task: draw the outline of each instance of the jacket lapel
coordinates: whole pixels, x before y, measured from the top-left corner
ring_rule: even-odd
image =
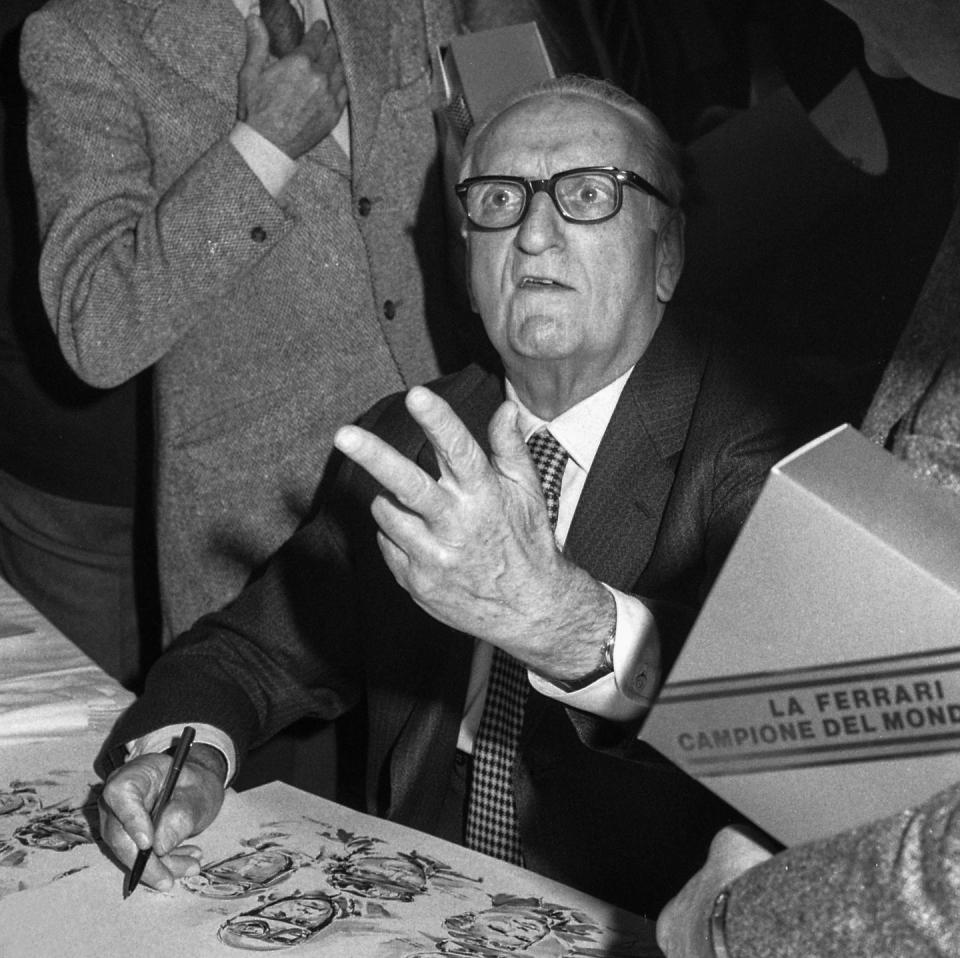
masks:
[[[403,598],[403,609],[397,610],[396,615],[411,623],[412,640],[385,646],[378,643],[375,667],[383,678],[380,688],[394,690],[382,697],[384,723],[378,730],[376,747],[380,754],[386,754],[406,728],[415,727],[421,730],[435,721],[426,713],[433,713],[440,702],[445,713],[450,702],[454,711],[461,710],[472,661],[473,642],[471,637],[460,634],[433,620],[418,610],[414,611]],[[504,396],[501,378],[472,367],[441,382],[436,390],[452,407],[488,454],[487,424]],[[420,437],[418,445],[404,443],[398,447],[430,475],[437,477],[438,467],[434,450],[415,424],[410,424]],[[459,713],[454,724],[454,742],[459,719]],[[400,588],[391,582],[383,588]],[[382,573],[392,579],[388,571]]]
[[[144,45],[172,71],[214,98],[235,108],[237,93],[237,75],[245,55],[246,41],[243,19],[231,0],[168,0],[159,4],[144,33]]]
[[[682,324],[668,313],[630,377],[599,448],[569,532],[565,550],[567,555],[597,578],[616,588],[630,590],[637,581],[651,554],[698,393],[703,364],[703,352],[688,335]]]
[[[384,60],[393,61],[395,54],[391,47],[391,20],[399,14],[394,12],[397,6],[412,6],[408,4],[387,4],[374,16],[361,16],[359,10],[366,5],[358,5],[355,0],[327,0],[329,15],[335,31],[350,97],[351,149],[352,161],[356,169],[369,152],[376,131],[381,102],[388,89],[383,83],[392,71],[384,69]]]

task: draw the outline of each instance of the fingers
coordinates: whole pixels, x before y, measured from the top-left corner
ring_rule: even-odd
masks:
[[[152,847],[155,854],[162,857],[178,849],[185,840],[196,833],[195,810],[193,805],[175,792],[174,798],[168,804],[155,828]]]
[[[760,836],[753,837],[746,828],[737,826],[727,826],[717,833],[711,843],[709,855],[710,859],[719,861],[734,876],[770,858],[771,853],[760,840]]]
[[[338,50],[334,35],[323,20],[317,20],[306,33],[296,51],[306,54],[308,58],[319,66],[325,66],[328,71],[339,58]],[[329,58],[332,49],[333,59]]]
[[[322,20],[317,20],[307,32],[300,45],[291,53],[305,55],[312,65],[314,73],[327,76],[331,91],[345,87],[345,80],[343,68],[335,35]]]
[[[245,60],[238,75],[238,118],[293,159],[298,159],[325,139],[337,125],[348,101],[348,91],[335,37],[323,22],[316,23],[291,52],[279,59],[270,56],[267,29],[259,17],[251,16],[246,22],[248,44]]]
[[[102,791],[99,802],[101,836],[120,862],[128,867],[132,865],[137,853],[152,848],[156,838],[149,811],[159,791],[164,771],[171,761],[168,756],[150,755],[135,760],[117,771],[109,778]],[[149,858],[141,880],[151,888],[168,889],[179,873],[190,864],[174,859],[169,864],[156,854]]]
[[[105,813],[113,817],[137,849],[144,850],[151,847],[154,839],[154,830],[149,810],[161,786],[164,769],[171,762],[168,756],[150,755],[134,760],[112,774],[107,781],[100,796],[101,817]]]
[[[424,431],[436,453],[442,475],[450,476],[461,486],[470,487],[490,478],[489,463],[483,451],[464,424],[448,404],[441,398],[424,387],[415,387],[407,393],[406,402],[408,410]]]
[[[513,402],[506,401],[497,410],[491,420],[488,430],[494,464],[500,473],[533,489],[539,494],[541,489],[539,477],[518,423],[518,408]]]
[[[429,523],[440,519],[447,505],[442,485],[445,479],[468,491],[491,478],[490,466],[482,449],[447,403],[424,387],[416,387],[408,392],[406,404],[413,417],[421,426],[435,450],[441,474],[441,484],[436,482],[418,466],[381,439],[355,425],[342,427],[335,436],[335,446],[374,477],[405,508],[417,514]]]
[[[249,113],[248,100],[248,93],[267,63],[269,54],[269,36],[262,20],[254,14],[245,19],[247,44],[244,62],[238,75],[238,120],[245,122]]]
[[[171,760],[168,756],[150,754],[134,759],[113,773],[105,784],[100,797],[100,822],[103,839],[122,864],[130,866],[139,850],[153,849],[141,880],[152,887],[166,889],[177,879],[199,871],[200,849],[181,844],[210,823],[219,811],[223,796],[223,784],[214,773],[190,761],[185,764],[177,789],[155,828],[151,821],[150,811],[161,788],[163,777]]]
[[[442,504],[437,501],[440,497],[435,481],[414,463],[380,438],[359,427],[346,425],[335,433],[334,444],[339,450],[363,468],[404,506],[424,516],[436,516]]]

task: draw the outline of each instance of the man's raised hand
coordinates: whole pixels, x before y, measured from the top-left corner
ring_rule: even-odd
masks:
[[[343,453],[369,472],[385,489],[371,505],[385,562],[396,578],[418,604],[439,621],[501,647],[546,677],[572,678],[589,672],[595,666],[596,652],[615,617],[612,598],[600,584],[561,555],[555,544],[537,472],[518,427],[516,405],[507,401],[496,411],[489,428],[492,455],[489,459],[448,404],[427,389],[417,386],[407,395],[407,406],[436,452],[440,474],[437,480],[376,436],[354,425],[341,428],[334,442]]]

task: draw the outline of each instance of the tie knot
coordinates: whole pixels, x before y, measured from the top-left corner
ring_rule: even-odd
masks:
[[[527,444],[534,462],[537,467],[546,501],[548,513],[551,525],[555,526],[558,514],[561,483],[568,456],[564,448],[548,430],[542,429],[528,439]]]

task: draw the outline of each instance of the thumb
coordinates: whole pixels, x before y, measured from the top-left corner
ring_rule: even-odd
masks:
[[[495,412],[490,422],[488,431],[492,455],[491,460],[496,468],[501,474],[533,489],[540,493],[540,484],[538,475],[521,432],[518,419],[519,411],[515,403],[507,400]]]
[[[250,91],[266,65],[269,57],[269,36],[261,18],[252,14],[245,19],[246,37],[246,55],[238,75],[238,120],[245,121],[248,114],[248,99]]]
[[[727,826],[717,833],[711,843],[708,860],[716,864],[718,868],[728,873],[729,880],[752,867],[770,858],[771,852],[762,841],[759,835],[754,836],[749,829],[743,826]]]

